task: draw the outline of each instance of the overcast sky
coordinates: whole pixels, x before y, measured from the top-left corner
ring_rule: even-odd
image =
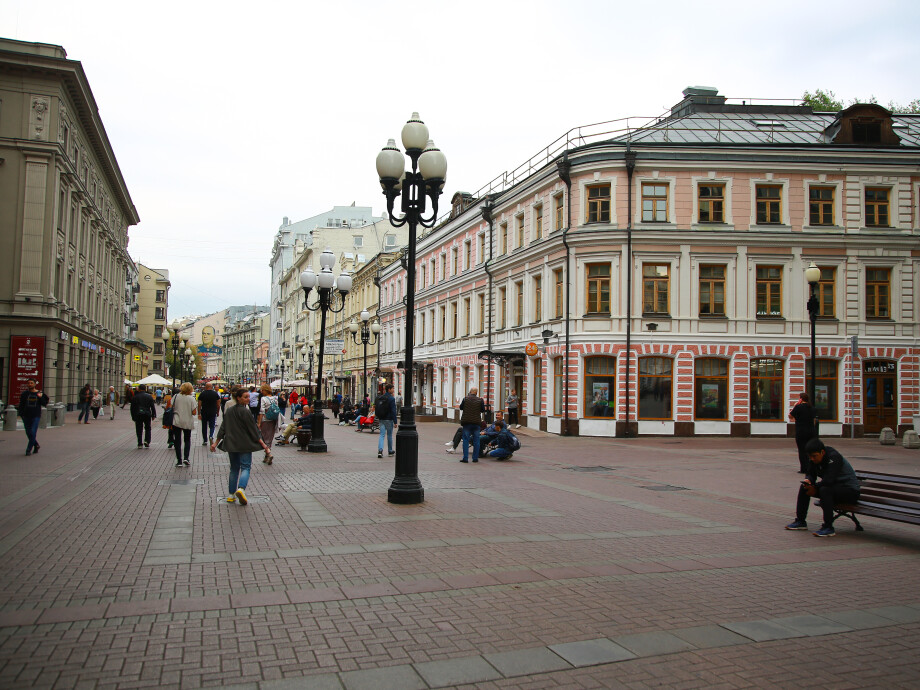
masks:
[[[248,2],[191,0],[148,3],[119,0],[0,0],[0,36],[60,45],[84,67],[141,223],[129,230],[131,257],[148,266],[171,270],[170,317],[211,312],[233,304],[268,303],[270,248],[284,215],[294,222],[355,201],[379,213],[385,209],[373,162],[378,151],[416,109],[449,161],[444,204],[456,190],[473,192],[504,171],[512,169],[573,127],[630,116],[657,116],[676,103],[687,85],[710,85],[729,98],[793,99],[814,88],[831,89],[845,101],[874,94],[882,104],[920,98],[920,4],[916,0],[826,3],[778,0],[768,3],[682,1],[630,2],[567,0],[428,2],[347,1]]]

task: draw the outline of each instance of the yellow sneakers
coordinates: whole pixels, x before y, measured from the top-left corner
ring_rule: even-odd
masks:
[[[247,505],[248,501],[244,492],[243,489],[237,489],[235,495],[241,505]]]
[[[236,498],[235,499],[235,495],[231,495],[226,498],[227,503],[228,502],[235,502]]]

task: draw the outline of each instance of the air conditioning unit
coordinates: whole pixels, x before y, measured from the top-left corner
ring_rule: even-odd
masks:
[[[275,328],[279,330],[283,329],[282,328],[282,322],[276,322]]]

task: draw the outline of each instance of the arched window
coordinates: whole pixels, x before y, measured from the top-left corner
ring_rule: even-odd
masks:
[[[641,357],[639,361],[639,404],[638,415],[639,419],[672,419],[672,360],[664,357]]]
[[[695,363],[694,389],[695,393],[695,418],[702,420],[728,420],[728,360],[717,358],[699,358]]]
[[[784,418],[783,400],[784,378],[784,360],[765,358],[751,360],[750,376],[751,380],[750,414],[751,420],[759,420],[778,421]]]
[[[585,357],[584,417],[615,417],[615,399],[616,385],[615,380],[616,358],[608,356]]]

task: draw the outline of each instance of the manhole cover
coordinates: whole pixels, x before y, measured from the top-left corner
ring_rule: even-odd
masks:
[[[605,466],[570,466],[565,468],[572,471],[581,472],[606,472],[615,471],[616,468],[613,468]]]
[[[654,486],[645,486],[641,488],[653,491],[676,491],[689,490],[685,487],[682,487],[670,485],[656,485]]]
[[[206,482],[202,479],[184,479],[180,480],[160,480],[157,485],[200,485]]]

